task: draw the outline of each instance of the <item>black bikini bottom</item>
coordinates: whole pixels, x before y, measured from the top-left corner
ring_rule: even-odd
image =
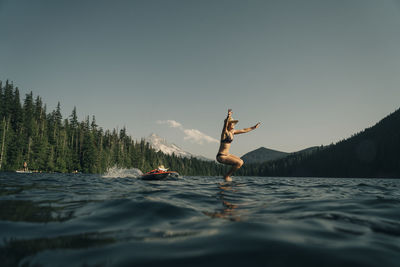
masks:
[[[217,158],[220,156],[227,156],[229,154],[218,153],[216,157]]]

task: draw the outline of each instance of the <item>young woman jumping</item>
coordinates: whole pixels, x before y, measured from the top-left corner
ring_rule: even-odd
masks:
[[[232,173],[239,169],[243,164],[243,160],[233,154],[229,154],[229,151],[234,135],[239,134],[246,133],[255,129],[259,127],[260,123],[258,123],[254,126],[240,130],[234,130],[235,125],[237,124],[238,120],[234,120],[232,117],[232,110],[229,108],[227,117],[224,121],[224,126],[222,131],[220,145],[218,153],[216,157],[217,161],[223,164],[232,165],[232,167],[224,176],[225,181],[232,181],[231,177]]]

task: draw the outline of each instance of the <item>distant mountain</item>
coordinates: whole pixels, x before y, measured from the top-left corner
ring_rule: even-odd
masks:
[[[287,156],[289,153],[279,151],[270,149],[263,147],[261,147],[257,149],[247,153],[240,158],[246,163],[259,163],[274,160],[276,160]]]
[[[261,147],[257,149],[247,153],[241,157],[244,162],[249,164],[266,162],[268,161],[272,161],[284,158],[292,154],[297,153],[308,153],[313,151],[318,148],[316,147],[312,147],[295,152],[291,153],[284,152],[270,149],[263,147]]]
[[[400,147],[400,108],[373,126],[349,138],[332,145],[318,148],[312,153],[296,153],[275,161],[252,165],[246,170],[242,170],[242,175],[274,176],[339,177],[354,177],[363,178],[367,177],[400,178],[400,159],[399,155]]]
[[[192,153],[185,151],[179,147],[177,145],[168,143],[165,139],[161,137],[154,133],[153,133],[146,138],[145,137],[145,141],[149,143],[151,147],[157,151],[161,151],[165,154],[170,155],[174,154],[179,157],[186,158],[195,158],[206,161],[211,161],[211,160],[205,157],[192,154]]]

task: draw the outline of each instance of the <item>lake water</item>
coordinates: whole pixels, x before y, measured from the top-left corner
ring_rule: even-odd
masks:
[[[34,174],[0,173],[0,266],[240,266],[400,266],[400,179],[351,179],[235,177],[233,183],[223,183],[221,177],[182,177],[178,179],[165,181],[144,181],[136,178],[136,170],[124,170],[104,177],[100,175],[68,174]]]

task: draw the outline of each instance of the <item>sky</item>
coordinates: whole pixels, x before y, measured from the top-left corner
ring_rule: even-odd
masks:
[[[255,131],[236,136],[230,152],[240,156],[261,146],[286,152],[293,152],[312,146],[327,145],[340,141],[371,126],[400,107],[400,0],[296,0],[256,1],[215,0],[147,1],[0,0],[0,81],[10,80],[18,87],[22,96],[32,91],[35,96],[40,95],[50,111],[60,102],[64,117],[69,116],[75,105],[80,119],[94,115],[99,126],[109,129],[126,127],[129,134],[138,139],[155,133],[191,153],[213,158],[217,153],[222,126],[228,108],[232,108],[234,118],[239,120],[236,129],[250,127],[261,121],[261,126]]]

